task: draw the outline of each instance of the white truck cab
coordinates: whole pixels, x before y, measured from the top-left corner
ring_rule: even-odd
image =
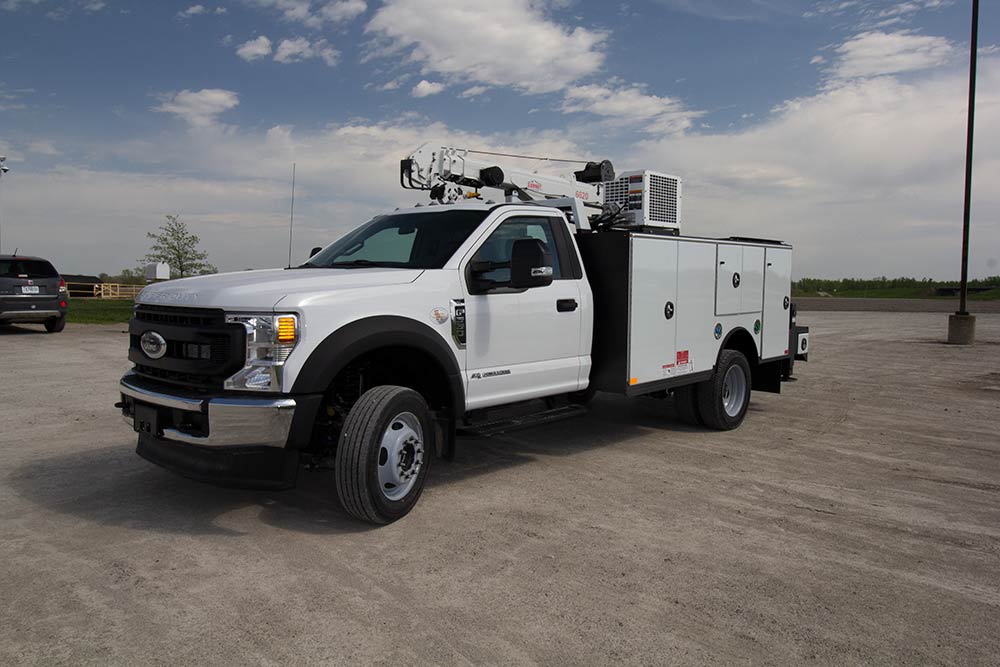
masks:
[[[132,370],[120,380],[122,415],[138,433],[138,454],[188,477],[225,484],[279,488],[293,486],[301,459],[333,461],[336,491],[349,514],[381,524],[404,516],[418,500],[434,456],[453,456],[456,427],[489,418],[491,408],[544,401],[545,408],[588,400],[595,390],[674,397],[681,418],[722,430],[737,427],[745,415],[752,388],[777,392],[796,358],[807,359],[808,331],[795,325],[790,298],[791,247],[767,240],[683,238],[672,228],[632,224],[621,208],[595,203],[614,182],[603,163],[579,178],[603,178],[598,184],[518,172],[452,149],[419,150],[402,163],[409,185],[431,190],[436,203],[377,216],[296,267],[187,278],[148,286],[137,298],[130,329]],[[456,187],[499,187],[510,195],[501,205],[464,198]],[[650,209],[648,192],[639,201]]]

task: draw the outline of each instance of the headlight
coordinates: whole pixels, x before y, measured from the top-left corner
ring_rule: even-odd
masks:
[[[297,315],[287,314],[233,314],[226,317],[226,323],[235,323],[243,325],[246,331],[245,367],[224,382],[225,389],[263,391],[279,391],[281,386],[281,375],[282,367],[296,345],[299,335],[299,324]]]

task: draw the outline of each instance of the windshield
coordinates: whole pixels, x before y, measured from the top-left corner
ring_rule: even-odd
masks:
[[[54,278],[59,276],[54,268],[49,262],[42,260],[12,259],[0,259],[0,277],[11,278]]]
[[[490,211],[482,210],[448,210],[434,213],[415,213],[378,216],[322,250],[299,268],[322,268],[381,267],[423,269],[440,269],[475,229],[480,225]]]

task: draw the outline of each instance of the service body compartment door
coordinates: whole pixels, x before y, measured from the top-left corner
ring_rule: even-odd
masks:
[[[723,315],[739,314],[741,310],[741,294],[743,246],[720,244],[717,247],[716,286],[716,315]]]
[[[678,299],[676,312],[677,330],[675,364],[672,377],[711,370],[715,365],[719,341],[714,338],[713,331],[718,319],[715,314],[715,282],[717,271],[717,249],[715,243],[689,240],[682,238],[678,241]]]
[[[746,314],[755,313],[759,314],[762,310],[765,254],[765,248],[758,246],[744,246],[742,250],[742,270],[740,282],[741,302],[741,313]]]
[[[788,353],[790,319],[789,315],[792,253],[791,248],[774,248],[768,247],[766,253],[764,288],[764,300],[762,354],[762,360],[782,356]]]
[[[629,385],[659,381],[672,376],[676,360],[676,330],[678,242],[670,239],[633,236],[631,240],[631,275],[629,321]]]

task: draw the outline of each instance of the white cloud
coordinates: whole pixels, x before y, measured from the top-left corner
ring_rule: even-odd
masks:
[[[39,140],[30,142],[27,146],[28,152],[44,156],[56,156],[61,154],[61,153],[50,140]]]
[[[641,85],[623,85],[612,87],[596,84],[571,87],[565,91],[561,109],[565,113],[585,112],[606,118],[613,125],[638,127],[645,132],[660,133],[680,132],[690,127],[693,119],[703,114],[697,111],[688,110],[676,99],[648,94]]]
[[[406,77],[397,77],[377,87],[379,91],[390,91],[395,90],[400,88]]]
[[[834,49],[837,59],[828,72],[835,79],[841,80],[918,71],[932,68],[948,63],[956,56],[956,48],[944,37],[920,35],[904,31],[891,33],[872,31],[856,35]]]
[[[686,13],[705,18],[724,21],[760,21],[776,16],[788,16],[797,15],[800,10],[801,4],[795,0],[654,0],[656,4],[661,5],[673,11]]]
[[[339,23],[348,21],[362,15],[367,9],[367,4],[362,0],[338,0],[313,2],[312,0],[245,0],[247,3],[262,9],[279,12],[282,18],[286,21],[301,24],[309,28],[318,29],[329,23]]]
[[[9,89],[3,82],[0,82],[0,112],[20,110],[27,108],[27,106],[22,100],[25,96],[37,92],[32,88]]]
[[[24,7],[28,7],[40,4],[46,0],[0,0],[0,9],[13,12],[18,10]]]
[[[45,16],[52,20],[64,20],[77,9],[87,12],[97,12],[107,8],[107,3],[103,0],[64,0],[61,6],[56,7],[46,12]],[[0,9],[13,12],[45,3],[47,0],[0,0]]]
[[[205,14],[207,10],[202,4],[197,4],[188,7],[188,8],[182,11],[178,12],[177,17],[181,19],[184,19]]]
[[[872,30],[912,23],[921,12],[939,10],[954,4],[954,0],[906,0],[899,2],[872,2],[868,0],[821,0],[815,4],[813,9],[804,13],[804,17],[809,18],[819,16],[848,20],[853,19],[861,30]]]
[[[421,98],[437,94],[441,92],[445,89],[445,85],[439,82],[432,82],[425,80],[421,80],[418,84],[414,86],[411,92],[413,97]]]
[[[478,96],[488,91],[490,89],[485,86],[473,86],[468,88],[460,93],[460,97],[465,98],[469,98]]]
[[[309,59],[318,58],[322,59],[327,66],[334,67],[338,62],[340,53],[330,45],[324,38],[311,42],[307,38],[298,37],[296,38],[282,40],[276,48],[274,57],[275,61],[284,64],[299,62]]]
[[[766,121],[743,130],[719,134],[686,134],[641,143],[616,167],[649,167],[677,173],[685,178],[685,230],[688,234],[763,236],[782,238],[796,246],[796,275],[908,275],[957,278],[962,208],[967,73],[960,67],[946,74],[940,71],[905,81],[889,76],[841,81],[814,95],[783,103]],[[1000,115],[981,114],[977,119],[972,258],[973,275],[986,275],[989,261],[1000,259],[1000,193],[992,184],[1000,181]],[[979,108],[1000,106],[1000,57],[981,61]]]
[[[219,15],[224,15],[228,13],[228,9],[226,7],[222,6],[217,6],[213,11],[214,14]]]
[[[343,22],[355,19],[364,13],[367,9],[367,3],[363,0],[338,0],[340,1],[329,2],[321,7],[318,12],[318,15],[325,20],[335,23]]]
[[[176,133],[146,141],[94,147],[135,167],[119,171],[83,166],[30,171],[19,167],[17,187],[4,190],[4,241],[25,248],[42,248],[65,272],[114,272],[130,265],[147,250],[146,233],[162,223],[164,213],[179,213],[199,236],[213,263],[225,270],[285,265],[287,249],[288,199],[291,162],[297,162],[295,257],[304,260],[309,247],[324,245],[379,212],[426,201],[426,195],[398,188],[399,159],[424,141],[522,154],[532,149],[555,155],[577,155],[580,148],[557,136],[538,132],[506,132],[498,137],[455,130],[438,123],[395,121],[388,123],[336,124],[315,132],[299,132],[280,125],[265,132]],[[85,243],[88,253],[78,252]],[[261,156],[268,156],[262,168]]]
[[[467,0],[458,4],[443,3],[436,0],[387,0],[377,11],[365,29],[377,39],[369,51],[368,57],[398,55],[400,51],[408,51],[410,58],[421,66],[425,74],[434,73],[458,80],[490,85],[507,86],[534,93],[557,91],[585,76],[598,72],[604,61],[604,54],[600,49],[606,37],[605,33],[578,27],[565,26],[548,18],[543,11],[544,4],[533,0]]]
[[[239,57],[249,62],[268,56],[272,50],[272,43],[270,39],[263,34],[253,39],[245,42],[238,46],[236,53]]]
[[[820,55],[816,55],[811,58],[809,62],[810,65],[822,64],[826,62],[825,56]]]
[[[238,94],[232,91],[221,89],[203,89],[198,91],[185,90],[165,96],[161,104],[153,109],[156,111],[175,114],[194,128],[206,128],[214,125],[218,115],[237,106],[239,102]]]

